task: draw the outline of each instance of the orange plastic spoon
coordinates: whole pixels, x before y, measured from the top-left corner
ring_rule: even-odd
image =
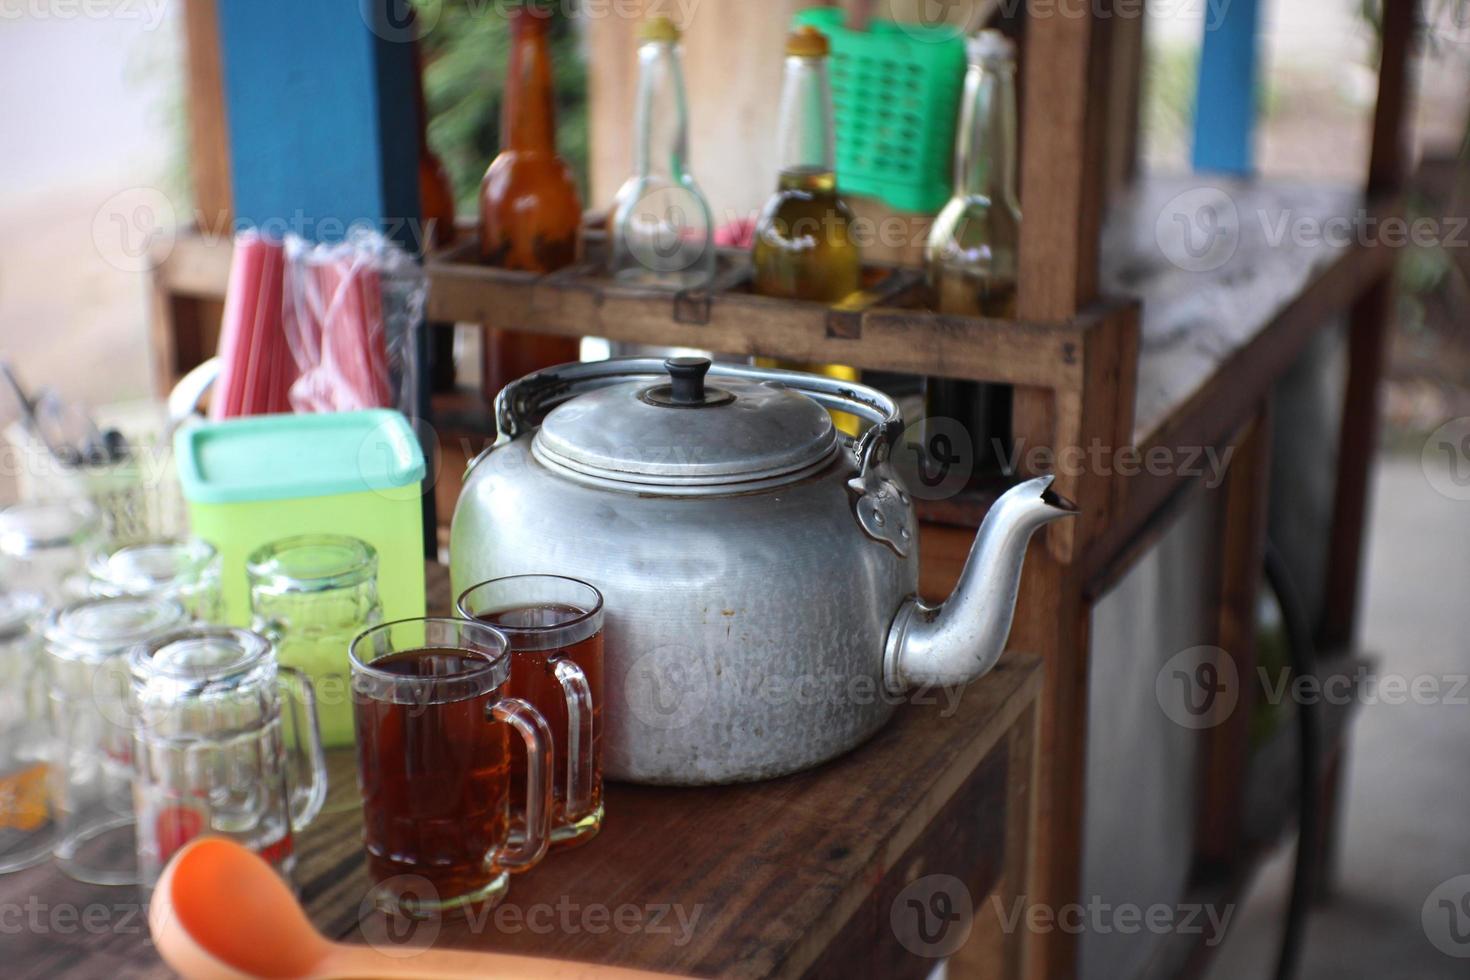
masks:
[[[406,956],[390,956],[371,947],[333,943],[316,931],[284,881],[265,861],[235,842],[217,838],[200,838],[181,848],[164,870],[150,903],[149,923],[155,945],[164,960],[187,980],[246,980],[250,978],[278,978],[282,980],[324,980],[353,977],[406,978],[467,978],[502,977],[529,978],[650,978],[658,975],[641,971],[512,955],[429,949]]]

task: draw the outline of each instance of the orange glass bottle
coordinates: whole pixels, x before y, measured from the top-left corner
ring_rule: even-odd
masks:
[[[571,170],[556,153],[554,104],[548,39],[551,11],[528,0],[509,11],[511,45],[501,124],[502,150],[487,170],[480,192],[481,258],[486,264],[517,270],[547,273],[571,264],[576,258],[582,206]],[[482,386],[489,399],[508,383],[542,368],[578,359],[579,339],[532,334],[499,327],[485,329]]]

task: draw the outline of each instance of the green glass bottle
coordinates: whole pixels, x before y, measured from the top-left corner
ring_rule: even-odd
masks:
[[[853,213],[836,190],[834,125],[827,62],[830,48],[826,36],[807,25],[788,35],[779,116],[779,171],[777,192],[769,199],[757,221],[752,254],[755,292],[766,296],[838,304],[857,293],[861,287],[861,253],[852,235]],[[794,365],[765,360],[757,363],[804,369],[847,380],[857,380],[857,370],[841,365]],[[857,421],[844,413],[833,414],[840,428],[853,435]]]

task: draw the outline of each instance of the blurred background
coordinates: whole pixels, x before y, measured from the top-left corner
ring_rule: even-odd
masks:
[[[8,5],[0,19],[0,84],[9,95],[0,128],[0,355],[19,367],[25,379],[92,406],[150,394],[148,277],[119,266],[99,244],[99,221],[119,218],[106,203],[123,188],[156,188],[183,216],[192,205],[186,148],[180,3],[127,4],[128,16],[80,16],[74,3]],[[1362,644],[1396,674],[1470,672],[1470,613],[1462,597],[1470,575],[1470,504],[1437,491],[1423,452],[1428,435],[1449,420],[1470,415],[1470,230],[1445,242],[1403,248],[1371,528]],[[1470,871],[1464,787],[1470,780],[1470,712],[1465,706],[1368,703],[1355,724],[1347,787],[1339,893],[1312,917],[1301,975],[1311,977],[1465,977],[1470,969],[1428,942],[1421,921],[1422,902],[1441,881]],[[1262,175],[1359,183],[1364,177],[1376,80],[1377,4],[1371,0],[1262,0],[1262,78],[1257,153]],[[503,21],[447,0],[424,44],[430,141],[449,170],[462,214],[469,214],[484,167],[498,147],[499,95],[505,73]],[[1451,220],[1470,211],[1470,1],[1425,0],[1426,31],[1413,72],[1417,93],[1410,213]],[[1146,169],[1186,171],[1202,25],[1209,3],[1149,2],[1141,145]],[[1289,849],[1260,873],[1211,974],[1220,979],[1269,975],[1289,883]],[[562,17],[554,30],[560,145],[593,204],[606,204],[589,185],[585,54],[575,18]],[[707,182],[716,215],[753,207]],[[138,229],[154,228],[159,216],[136,215]],[[12,474],[0,472],[0,500],[7,498]]]
[[[39,1],[14,7],[0,22],[0,81],[16,94],[0,121],[5,152],[0,195],[0,332],[7,354],[65,394],[95,403],[144,396],[149,390],[146,350],[147,299],[145,277],[112,266],[93,243],[94,218],[121,188],[157,187],[186,214],[192,199],[187,155],[182,27],[178,3],[124,4],[130,16],[81,17]],[[1262,71],[1257,152],[1261,175],[1360,182],[1364,174],[1376,73],[1376,0],[1265,0],[1262,13]],[[1448,418],[1470,413],[1465,381],[1470,377],[1470,249],[1409,247],[1402,258],[1392,377],[1385,401],[1388,441],[1407,446]],[[485,165],[498,148],[499,95],[505,76],[506,39],[500,18],[475,15],[481,4],[437,3],[440,27],[424,36],[430,141],[449,171],[462,214],[470,214]],[[1428,31],[1415,72],[1418,88],[1414,134],[1420,163],[1410,213],[1451,214],[1464,205],[1470,58],[1470,5],[1462,0],[1427,0]],[[1149,2],[1141,144],[1147,170],[1186,170],[1205,2]],[[553,34],[560,152],[572,163],[587,197],[589,171],[585,56],[575,19],[559,15]],[[83,373],[61,336],[83,338],[103,370]],[[749,201],[720,199],[717,185],[707,180],[716,214],[753,208]]]

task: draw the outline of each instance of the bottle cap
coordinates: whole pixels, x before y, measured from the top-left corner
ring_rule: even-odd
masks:
[[[991,63],[999,61],[1015,62],[1015,44],[1000,31],[993,29],[983,29],[967,40],[967,50],[968,58],[971,63]]]
[[[680,40],[681,35],[680,31],[669,16],[658,15],[650,18],[642,22],[639,33],[642,41],[667,42],[676,42]]]
[[[786,52],[787,56],[812,57],[827,57],[830,52],[830,45],[827,36],[811,25],[804,25],[789,33],[786,43]]]

